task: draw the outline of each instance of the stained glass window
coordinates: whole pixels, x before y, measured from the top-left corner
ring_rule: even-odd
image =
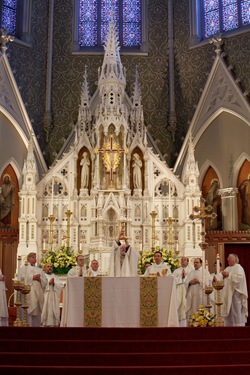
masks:
[[[78,33],[79,35],[78,42],[81,47],[94,47],[103,46],[106,40],[109,22],[112,16],[115,21],[117,33],[121,47],[140,47],[142,40],[142,29],[141,24],[142,0],[79,0],[79,24]]]
[[[202,0],[203,9],[204,31],[204,37],[207,38],[212,35],[229,31],[236,30],[246,25],[250,25],[250,0]]]
[[[7,30],[9,34],[15,35],[16,31],[17,11],[17,0],[3,0],[2,2],[1,15],[1,28],[3,28]]]

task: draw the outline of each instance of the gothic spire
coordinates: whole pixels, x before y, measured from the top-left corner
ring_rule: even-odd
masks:
[[[195,159],[194,150],[194,145],[192,140],[192,136],[190,134],[189,138],[188,153],[186,164],[184,168],[184,172],[183,177],[184,175],[183,181],[186,186],[186,191],[190,191],[194,192],[199,191],[199,185],[198,181],[199,175],[198,163]]]
[[[118,39],[116,35],[114,18],[112,17],[109,25],[109,29],[106,42],[104,48],[105,52],[104,54],[104,58],[98,82],[98,86],[102,85],[106,83],[114,83],[119,84],[125,87],[126,86],[125,69],[122,65],[120,57],[120,49]]]
[[[76,141],[80,136],[80,135],[85,133],[89,135],[91,131],[91,119],[92,121],[90,106],[90,99],[91,99],[89,91],[89,87],[87,69],[87,65],[85,65],[84,77],[83,78],[81,93],[79,110],[78,115],[78,121],[76,125]]]

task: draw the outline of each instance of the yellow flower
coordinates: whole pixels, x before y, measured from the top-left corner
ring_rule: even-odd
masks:
[[[162,260],[169,265],[170,268],[172,272],[177,268],[180,266],[179,260],[173,256],[172,252],[168,252],[166,249],[158,248],[157,246],[157,251],[160,251],[162,254]],[[156,251],[151,251],[147,250],[142,252],[142,254],[139,259],[138,264],[138,270],[140,274],[144,274],[145,270],[145,264],[148,263],[154,263],[154,252]]]
[[[54,273],[61,274],[66,274],[72,267],[76,265],[76,255],[75,255],[73,250],[63,246],[64,247],[60,247],[54,251],[50,250],[49,252],[45,254],[41,261],[40,265],[41,269],[46,263],[50,263],[53,265],[53,269]]]

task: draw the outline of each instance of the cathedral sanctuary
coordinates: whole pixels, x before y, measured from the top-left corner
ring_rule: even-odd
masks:
[[[123,226],[132,247],[140,253],[158,248],[171,250],[176,256],[201,257],[203,249],[211,272],[218,253],[224,267],[229,253],[238,253],[249,284],[250,206],[250,111],[249,100],[250,84],[249,33],[250,15],[245,6],[247,1],[234,1],[236,13],[230,4],[223,14],[231,14],[231,18],[222,17],[222,0],[219,8],[213,8],[209,1],[188,0],[94,1],[66,0],[18,1],[2,1],[1,10],[0,65],[0,185],[0,267],[5,277],[9,298],[13,292],[13,279],[17,272],[18,255],[23,261],[29,252],[36,251],[39,262],[45,252],[65,246],[83,254],[87,262],[97,258],[104,275],[109,273],[109,259],[113,241]],[[206,206],[211,206],[210,214],[206,212]]]

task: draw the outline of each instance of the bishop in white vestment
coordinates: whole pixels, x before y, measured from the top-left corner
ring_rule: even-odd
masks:
[[[63,286],[63,282],[53,273],[53,268],[52,264],[46,263],[44,267],[45,274],[48,281],[48,283],[45,289],[44,296],[44,303],[41,318],[41,325],[50,327],[55,326],[60,326],[60,297]]]
[[[230,254],[228,257],[228,263],[229,265],[222,273],[224,280],[222,313],[222,317],[224,320],[224,326],[244,326],[247,320],[248,314],[248,295],[246,279],[244,270],[242,266],[238,263],[239,261],[237,254]]]
[[[189,265],[189,258],[184,256],[181,259],[181,267],[180,267],[175,270],[174,269],[173,275],[175,278],[176,282],[176,286],[177,306],[178,312],[179,326],[185,326],[187,325],[186,312],[186,291],[185,282],[189,273],[194,270],[193,266]]]

